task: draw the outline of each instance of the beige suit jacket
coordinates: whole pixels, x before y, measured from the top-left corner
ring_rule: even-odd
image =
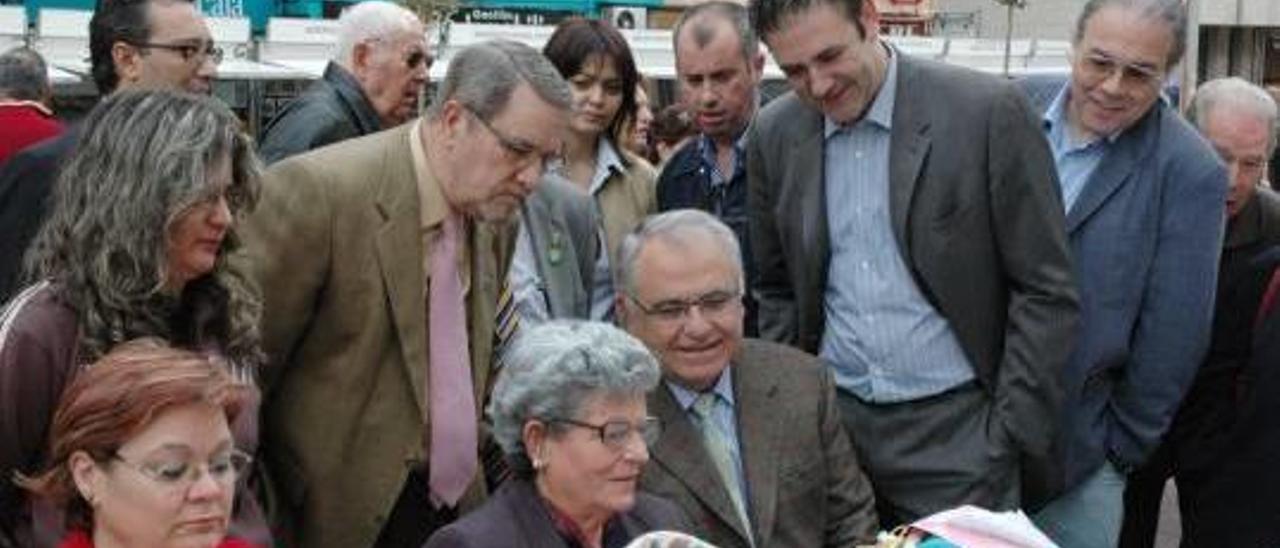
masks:
[[[428,360],[426,293],[418,198],[407,125],[327,147],[277,163],[266,174],[261,203],[243,226],[244,247],[234,259],[244,261],[263,300],[263,340],[271,363],[264,369],[263,450],[272,518],[286,545],[348,547],[373,545],[404,484],[409,470],[426,459]],[[467,302],[469,340],[478,416],[488,378],[492,349],[495,303],[510,260],[516,227],[468,222],[471,279]],[[463,503],[464,510],[484,498],[479,473]]]

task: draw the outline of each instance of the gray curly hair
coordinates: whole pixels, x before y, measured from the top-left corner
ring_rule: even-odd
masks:
[[[545,323],[528,330],[515,340],[493,390],[488,408],[494,438],[515,465],[516,473],[528,473],[528,468],[522,436],[523,425],[530,419],[577,418],[587,400],[598,395],[608,397],[642,395],[656,387],[660,377],[659,364],[641,342],[625,332],[607,323],[572,320],[558,320]]]
[[[183,212],[207,199],[217,191],[208,174],[222,162],[231,162],[232,182],[225,195],[233,219],[239,219],[256,204],[261,167],[249,137],[240,130],[240,121],[217,99],[169,91],[134,91],[112,94],[87,116],[77,148],[55,182],[49,218],[40,230],[27,257],[28,278],[52,280],[67,304],[77,311],[80,332],[79,360],[88,363],[101,357],[115,344],[138,337],[157,336],[180,346],[218,349],[239,366],[257,365],[261,360],[257,322],[260,305],[249,294],[241,276],[230,270],[224,257],[239,244],[233,227],[228,230],[212,272],[186,283],[178,296],[165,291],[169,234],[173,223]]]

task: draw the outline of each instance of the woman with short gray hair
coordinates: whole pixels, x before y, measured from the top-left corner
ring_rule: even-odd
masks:
[[[647,444],[654,442],[659,430],[657,419],[647,415],[646,393],[656,387],[660,376],[658,364],[642,343],[612,325],[594,322],[553,321],[532,328],[515,341],[494,388],[488,408],[494,436],[513,466],[514,476],[484,506],[431,537],[427,547],[480,547],[545,546],[622,547],[639,535],[656,530],[690,530],[687,521],[678,508],[666,500],[636,492],[637,479],[648,458]]]

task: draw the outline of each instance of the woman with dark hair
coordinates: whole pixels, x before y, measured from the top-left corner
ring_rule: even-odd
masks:
[[[565,163],[561,171],[565,177],[595,197],[601,213],[607,244],[608,256],[612,257],[625,234],[656,208],[654,190],[655,172],[646,161],[628,152],[614,140],[636,110],[635,94],[640,77],[628,45],[620,33],[605,21],[574,18],[560,23],[542,50],[570,84],[574,102],[569,134],[565,143]]]
[[[229,426],[242,411],[244,394],[239,385],[212,356],[174,348],[158,339],[143,339],[120,344],[70,382],[55,413],[48,448],[49,462],[40,476],[18,478],[18,483],[64,512],[69,533],[58,546],[62,548],[123,547],[249,548],[254,545],[226,537],[237,479],[253,459],[234,445]]]
[[[27,260],[34,282],[7,304],[0,316],[0,480],[0,537],[20,546],[48,544],[59,525],[7,480],[17,472],[30,474],[43,460],[50,422],[59,397],[72,378],[118,343],[140,337],[159,337],[182,347],[220,355],[235,380],[250,390],[249,408],[234,427],[238,445],[249,452],[256,448],[256,389],[252,389],[260,354],[256,324],[259,306],[225,262],[226,254],[237,245],[233,223],[256,202],[260,167],[249,140],[234,115],[216,99],[172,92],[121,92],[108,97],[87,116],[78,149],[61,172],[53,194],[49,218],[38,235]],[[251,496],[240,496],[235,523],[252,541],[266,540],[261,514]]]

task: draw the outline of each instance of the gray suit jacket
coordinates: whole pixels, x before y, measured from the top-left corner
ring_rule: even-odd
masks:
[[[1118,137],[1087,182],[1066,220],[1082,302],[1082,330],[1065,372],[1064,460],[1067,485],[1078,483],[1109,458],[1121,471],[1141,465],[1167,429],[1207,350],[1210,337],[1218,264],[1223,238],[1227,176],[1215,152],[1176,111],[1159,100],[1149,113]],[[1056,94],[1041,93],[1038,111],[1043,112]]]
[[[600,250],[600,218],[592,198],[571,184],[553,175],[544,178],[522,206],[523,229],[527,230],[533,247],[536,266],[550,318],[557,319],[567,318],[590,319],[595,266]]]
[[[1078,306],[1067,250],[1063,208],[1052,157],[1032,111],[1016,86],[986,75],[898,54],[898,84],[892,121],[889,189],[891,225],[899,250],[921,292],[948,321],[984,390],[993,398],[996,418],[1024,455],[1043,461],[1051,454],[1061,399],[1060,372],[1073,342]],[[769,104],[759,115],[748,140],[748,173],[751,232],[758,272],[761,335],[816,353],[825,327],[823,308],[830,254],[823,169],[823,115],[790,93]],[[1032,490],[1056,488],[1039,485],[1039,478],[1025,478]]]
[[[786,548],[844,547],[873,542],[878,526],[870,484],[862,474],[852,446],[840,421],[831,374],[816,357],[773,343],[746,338],[732,361],[738,432],[756,546]],[[674,501],[693,520],[693,534],[723,548],[749,547],[728,495],[705,448],[700,434],[664,383],[649,395],[650,412],[661,420],[665,431],[651,450],[651,458],[641,478],[642,489]]]

